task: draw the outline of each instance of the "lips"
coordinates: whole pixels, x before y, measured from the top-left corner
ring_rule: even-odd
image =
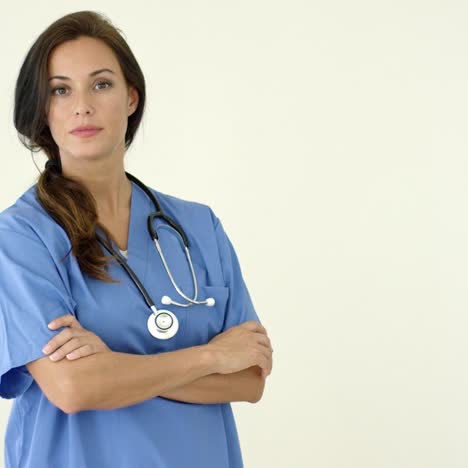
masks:
[[[102,129],[95,128],[91,128],[89,129],[79,130],[75,130],[71,132],[73,135],[81,137],[89,137],[95,135],[101,131]]]

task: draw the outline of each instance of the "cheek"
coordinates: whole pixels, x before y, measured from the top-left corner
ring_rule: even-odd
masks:
[[[49,120],[49,126],[51,134],[55,142],[60,146],[60,144],[63,140],[64,139],[63,132],[58,123],[58,121],[56,121],[52,119],[53,120]]]
[[[128,118],[126,109],[122,103],[118,102],[109,107],[108,110],[107,118],[103,125],[108,124],[112,131],[118,134],[119,134],[126,130]]]
[[[59,141],[63,139],[63,135],[65,131],[64,125],[65,119],[60,110],[57,106],[51,106],[47,115],[48,123],[50,130],[54,140]]]

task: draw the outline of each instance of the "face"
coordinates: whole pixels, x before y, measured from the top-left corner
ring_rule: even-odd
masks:
[[[56,78],[49,80],[49,96],[47,118],[51,133],[59,149],[63,167],[81,166],[84,161],[99,159],[109,164],[123,158],[125,150],[125,135],[129,116],[136,110],[138,102],[138,94],[135,88],[127,86],[119,64],[112,50],[102,41],[87,37],[80,37],[79,39],[65,42],[54,48],[49,57],[48,66],[48,78],[59,75],[70,79]],[[93,125],[102,129],[93,136],[81,137],[71,133],[75,128],[84,125]],[[106,71],[91,75],[97,70],[108,69],[112,72]]]

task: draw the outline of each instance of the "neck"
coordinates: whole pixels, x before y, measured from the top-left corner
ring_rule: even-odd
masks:
[[[63,174],[67,177],[74,179],[85,185],[94,197],[97,207],[98,218],[103,219],[109,219],[121,217],[128,213],[130,206],[132,186],[130,181],[126,176],[123,164],[106,167],[97,168],[90,164],[77,169],[74,174],[72,169],[62,166]]]

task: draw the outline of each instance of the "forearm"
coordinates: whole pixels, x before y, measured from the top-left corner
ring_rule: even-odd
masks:
[[[174,351],[152,355],[145,355],[114,352],[103,352],[84,357],[74,362],[76,366],[73,381],[71,385],[75,411],[103,409],[113,409],[130,406],[158,396],[171,390],[213,373],[215,362],[211,353],[203,346],[195,346]]]
[[[209,404],[232,402],[239,401],[256,402],[263,391],[264,381],[261,376],[261,370],[257,365],[238,372],[227,374],[214,373],[209,375],[204,376],[184,385],[162,392],[159,397],[191,403]]]

